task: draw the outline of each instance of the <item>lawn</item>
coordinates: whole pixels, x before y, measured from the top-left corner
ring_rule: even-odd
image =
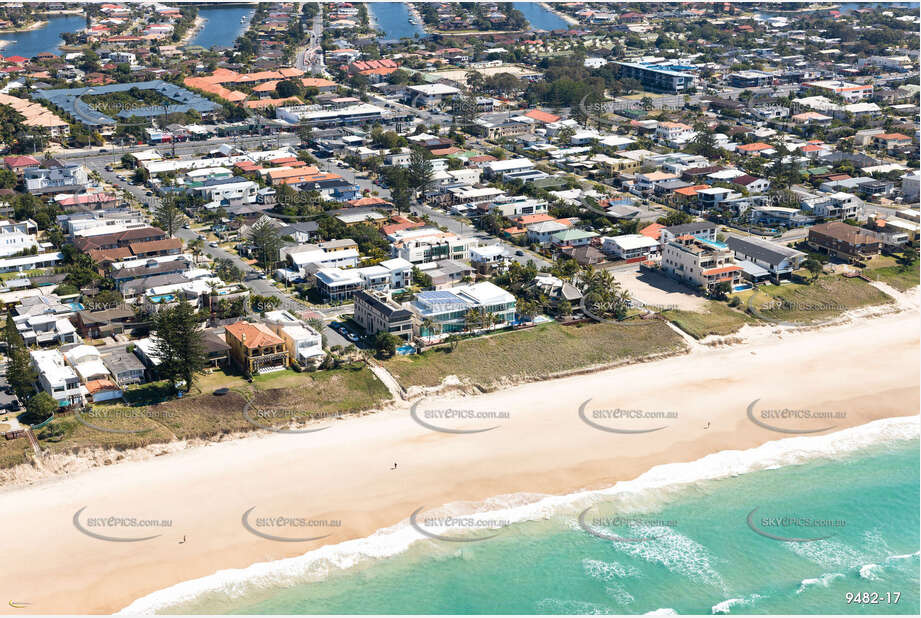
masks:
[[[707,301],[706,310],[702,312],[682,310],[665,310],[661,314],[681,329],[696,339],[701,339],[710,335],[725,336],[734,333],[747,323],[757,323],[756,319],[743,311],[729,307],[726,303],[714,301]]]
[[[770,285],[762,286],[752,298],[751,305],[761,315],[770,320],[808,323],[822,321],[835,317],[846,311],[867,306],[885,304],[894,300],[890,297],[859,278],[846,278],[840,275],[821,277],[811,284],[799,284],[793,283],[780,286]]]
[[[685,348],[681,338],[665,324],[657,320],[634,324],[584,324],[565,327],[555,323],[541,325],[530,329],[462,340],[453,351],[447,345],[416,355],[394,357],[382,363],[404,387],[415,385],[432,386],[439,385],[445,376],[452,375],[481,386],[490,387],[503,379],[540,378],[561,372],[644,357],[653,354],[681,351]]]
[[[907,268],[899,265],[896,259],[890,256],[879,255],[872,258],[862,273],[872,280],[880,281],[887,284],[900,291],[906,291],[919,285],[919,268],[917,264]]]

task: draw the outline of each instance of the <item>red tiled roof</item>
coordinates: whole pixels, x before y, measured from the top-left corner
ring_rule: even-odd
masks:
[[[267,328],[260,324],[252,324],[245,321],[241,321],[225,327],[225,332],[249,348],[256,348],[271,345],[280,345],[284,343],[282,339],[272,333]]]

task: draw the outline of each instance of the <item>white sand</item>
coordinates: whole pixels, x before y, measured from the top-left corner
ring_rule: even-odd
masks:
[[[416,508],[519,492],[562,493],[609,486],[662,463],[692,461],[714,451],[750,448],[785,436],[760,428],[747,420],[746,406],[760,397],[760,406],[845,411],[847,418],[834,420],[837,429],[884,417],[917,414],[919,395],[919,315],[911,311],[805,333],[765,337],[756,344],[717,349],[697,348],[688,356],[529,385],[446,403],[442,407],[508,411],[509,419],[465,422],[467,427],[499,426],[490,432],[459,435],[432,432],[411,421],[406,409],[337,422],[327,430],[311,434],[258,436],[84,472],[72,477],[0,494],[0,520],[7,568],[2,576],[7,597],[33,604],[23,611],[38,613],[112,612],[148,593],[222,569],[299,555],[320,545],[363,536],[406,519]],[[282,543],[259,539],[241,527],[241,515],[254,505],[263,516],[277,514],[343,521],[323,542]],[[71,523],[75,512],[85,506],[83,518],[109,515],[173,520],[173,525],[161,537],[136,544],[98,541],[78,532]],[[655,433],[625,435],[592,429],[578,418],[578,405],[591,397],[590,407],[677,411],[680,416]],[[617,427],[652,427],[661,421],[618,421]],[[96,529],[103,534],[130,536],[138,531]],[[438,406],[426,401],[420,411]]]

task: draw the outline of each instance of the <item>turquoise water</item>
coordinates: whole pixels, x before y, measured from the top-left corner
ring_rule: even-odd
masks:
[[[599,529],[589,516],[588,527],[630,542],[600,538],[587,533],[577,520],[587,502],[552,507],[550,517],[508,525],[492,540],[462,543],[422,539],[390,558],[359,560],[353,568],[337,570],[333,552],[316,552],[307,567],[292,560],[260,572],[272,588],[247,590],[233,583],[232,571],[196,601],[170,608],[177,613],[297,614],[320,613],[610,613],[639,614],[665,608],[681,614],[741,613],[746,614],[917,614],[919,610],[919,443],[916,439],[880,443],[841,455],[827,455],[801,463],[665,488],[657,486],[606,494],[605,501],[593,507],[603,517],[617,513],[640,521]],[[902,593],[898,604],[847,604],[847,593]],[[817,518],[830,521],[819,527],[771,527],[769,519],[783,516]],[[753,528],[789,538],[828,538],[804,542],[779,541],[757,534],[747,523],[747,515],[757,507]],[[679,464],[663,473],[669,478],[684,478],[691,464]],[[766,450],[760,460],[787,461]],[[242,591],[245,596],[228,597],[227,590]],[[250,575],[241,575],[248,584],[258,579]]]
[[[232,6],[206,5],[199,7],[198,16],[207,20],[200,31],[190,40],[189,45],[196,45],[206,48],[210,48],[214,46],[225,47],[232,47],[237,38],[244,33],[255,10],[252,6],[230,5]],[[246,22],[240,22],[241,18],[246,18]]]
[[[15,56],[20,56],[31,58],[43,52],[48,52],[60,55],[59,46],[64,42],[60,35],[67,32],[76,32],[86,27],[86,18],[80,15],[47,16],[48,23],[42,28],[29,31],[0,34],[0,41],[14,41],[7,45],[0,47],[0,54],[6,57]]]

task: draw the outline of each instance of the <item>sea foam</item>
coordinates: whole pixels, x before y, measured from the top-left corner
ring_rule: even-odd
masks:
[[[714,453],[692,462],[658,465],[633,480],[620,482],[603,490],[578,492],[561,496],[529,496],[524,500],[521,494],[495,497],[483,503],[492,519],[516,522],[541,520],[612,499],[624,499],[640,509],[646,507],[665,492],[702,482],[732,477],[750,472],[804,463],[814,459],[836,457],[885,443],[917,439],[919,434],[919,417],[911,416],[882,419],[822,436],[800,436],[771,441],[749,450],[730,450]],[[428,540],[404,521],[366,537],[317,548],[297,557],[253,564],[246,568],[222,570],[207,576],[177,584],[142,597],[118,612],[122,614],[152,613],[214,595],[224,600],[238,598],[275,587],[289,586],[320,577],[334,569],[349,569],[370,560],[388,558],[404,552],[416,542]]]

